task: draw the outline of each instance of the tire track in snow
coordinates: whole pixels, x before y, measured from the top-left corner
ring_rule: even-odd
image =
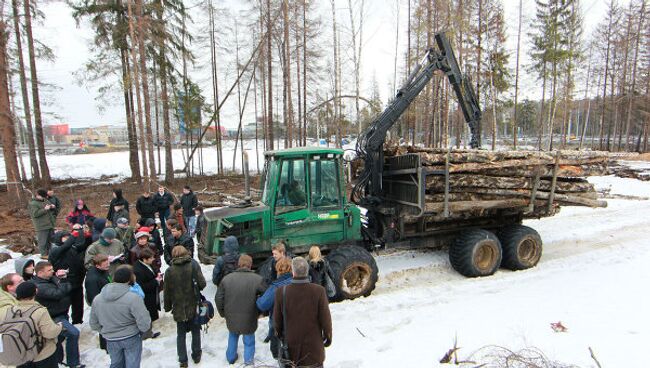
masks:
[[[632,242],[647,235],[644,229],[650,228],[650,207],[647,202],[627,201],[612,201],[616,205],[606,209],[597,209],[586,212],[581,211],[564,216],[559,215],[551,218],[524,222],[530,226],[539,230],[543,240],[547,237],[556,239],[545,244],[542,257],[538,265],[533,269],[517,272],[517,274],[542,272],[551,267],[571,267],[577,263],[569,260],[586,254]],[[449,262],[447,250],[426,251],[410,250],[403,253],[414,252],[414,257],[431,251],[433,258],[431,263],[423,266],[400,269],[391,263],[398,262],[398,253],[388,256],[378,256],[378,260],[384,267],[397,270],[383,274],[380,266],[380,279],[372,296],[379,296],[414,287],[447,285],[453,282],[462,282],[467,279],[453,270]],[[502,277],[513,272],[501,269],[490,278]]]

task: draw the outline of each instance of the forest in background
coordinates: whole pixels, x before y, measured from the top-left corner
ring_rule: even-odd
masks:
[[[333,144],[341,146],[341,137],[359,135],[382,109],[378,77],[364,81],[364,60],[370,0],[253,0],[234,10],[219,1],[67,1],[75,21],[89,23],[93,32],[93,55],[79,75],[107,101],[121,101],[129,136],[129,159],[132,178],[147,187],[162,175],[169,182],[179,170],[187,175],[202,175],[201,164],[195,173],[194,159],[200,156],[202,139],[209,126],[216,127],[218,174],[225,174],[232,158],[223,155],[221,129],[224,116],[238,123],[239,154],[243,143],[242,126],[257,123],[256,138],[264,142],[264,149],[307,145],[308,138],[334,137]],[[650,31],[647,0],[632,0],[624,5],[608,0],[606,14],[591,34],[584,33],[585,5],[578,0],[534,0],[535,14],[523,15],[523,0],[519,0],[517,24],[505,24],[503,1],[453,0],[430,1],[400,0],[395,2],[396,31],[395,44],[391,90],[396,91],[427,50],[438,30],[446,30],[462,69],[471,80],[483,110],[482,131],[483,148],[520,147],[548,150],[568,148],[646,152],[650,119]],[[33,28],[48,21],[33,0],[2,1],[0,20],[0,123],[8,189],[17,193],[17,203],[24,203],[23,186],[48,185],[50,178],[43,136],[43,121],[38,66],[53,56],[50,49],[33,36]],[[436,76],[391,131],[405,143],[439,147],[465,147],[468,131],[445,77]],[[186,164],[181,168],[172,166],[172,134],[181,124],[186,132]],[[535,76],[538,99],[522,99],[522,75]],[[31,174],[27,175],[21,155],[16,154],[19,142],[28,146]],[[509,49],[506,27],[515,28],[516,50]],[[163,167],[154,147],[162,141]]]

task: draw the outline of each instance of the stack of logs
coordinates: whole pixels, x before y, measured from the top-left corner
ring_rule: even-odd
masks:
[[[607,175],[608,154],[604,152],[555,151],[557,152],[449,150],[409,147],[396,147],[385,150],[385,156],[391,156],[411,153],[419,155],[421,164],[427,171],[448,172],[448,189],[446,190],[446,175],[427,175],[426,180],[426,213],[441,213],[445,211],[449,216],[461,212],[511,208],[524,208],[525,217],[539,217],[551,215],[556,211],[559,205],[573,205],[595,207],[606,207],[607,203],[598,199],[598,194],[586,177],[593,175]]]

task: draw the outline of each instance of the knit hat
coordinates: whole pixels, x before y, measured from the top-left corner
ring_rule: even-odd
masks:
[[[101,237],[104,239],[109,241],[115,239],[116,237],[116,231],[112,228],[105,228],[102,232]]]
[[[147,218],[144,223],[144,226],[148,227],[153,226],[157,223],[159,223],[159,220],[154,221],[153,219],[149,218]]]
[[[36,289],[37,289],[35,284],[31,282],[21,282],[16,289],[16,299],[20,300],[33,298],[36,294]]]
[[[124,218],[125,217],[122,217],[118,218],[116,222],[117,222],[118,225],[128,225],[129,222],[128,219]]]
[[[39,189],[35,192],[38,193],[36,194],[44,198],[47,197],[47,190],[45,189]]]
[[[138,239],[139,239],[139,238],[144,236],[149,237],[150,234],[148,232],[144,231],[140,231],[136,233],[135,238]]]

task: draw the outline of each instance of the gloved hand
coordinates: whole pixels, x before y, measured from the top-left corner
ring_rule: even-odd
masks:
[[[324,340],[324,345],[325,347],[329,347],[331,344],[332,343],[331,338],[325,337]]]

